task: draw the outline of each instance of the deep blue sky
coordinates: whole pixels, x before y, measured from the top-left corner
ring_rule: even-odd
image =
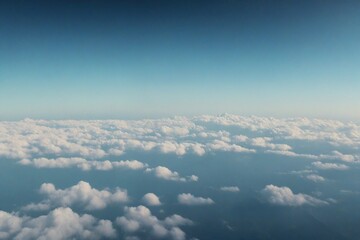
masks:
[[[174,1],[123,1],[116,3],[109,1],[0,1],[0,120],[20,119],[25,117],[40,118],[128,118],[166,116],[177,114],[231,113],[282,116],[300,116],[360,119],[360,1]]]

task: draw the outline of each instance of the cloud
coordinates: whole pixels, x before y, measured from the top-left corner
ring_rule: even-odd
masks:
[[[360,125],[354,123],[320,119],[296,118],[248,117],[226,114],[215,116],[206,115],[191,117],[179,117],[159,119],[147,119],[134,121],[114,120],[59,120],[55,121],[26,119],[22,121],[10,122],[0,122],[0,157],[17,159],[40,159],[46,157],[51,159],[64,158],[70,158],[74,161],[79,160],[74,158],[85,158],[89,160],[103,159],[108,156],[118,156],[131,151],[155,151],[165,154],[174,154],[181,156],[188,154],[194,154],[202,156],[209,152],[217,152],[221,151],[239,153],[251,153],[260,152],[278,154],[285,156],[305,158],[316,160],[330,159],[351,162],[360,162],[358,151],[360,147]],[[323,144],[330,147],[329,152],[319,153],[310,150],[312,143]],[[103,169],[111,168],[110,164],[99,162],[88,163],[84,167]],[[301,152],[293,146],[294,140],[308,147],[307,152]],[[229,126],[237,131],[228,132]],[[54,166],[60,167],[64,166],[57,162]],[[24,160],[24,163],[33,164],[28,161]],[[346,154],[341,152],[346,149]]]
[[[187,205],[210,205],[216,203],[210,198],[196,197],[193,195],[189,193],[183,193],[178,195],[178,201],[180,204]]]
[[[224,141],[220,140],[215,140],[211,143],[210,143],[207,145],[211,150],[216,151],[222,151],[239,152],[250,152],[254,153],[255,151],[256,150],[246,148],[239,145],[234,144],[230,144]]]
[[[296,157],[309,159],[316,160],[325,160],[323,159],[330,160],[339,160],[347,162],[359,162],[359,156],[355,156],[346,154],[342,154],[341,152],[337,151],[333,151],[329,154],[319,154],[321,155],[308,154],[296,153],[292,151],[286,150],[267,150],[264,152],[274,154],[287,156],[292,157]]]
[[[194,181],[198,181],[198,177],[194,175],[189,176],[185,177],[181,177],[178,172],[174,171],[172,171],[166,167],[160,166],[158,166],[154,168],[147,168],[145,172],[152,173],[157,177],[161,179],[174,181],[185,182]]]
[[[90,184],[81,180],[79,183],[71,187],[64,189],[57,189],[54,185],[50,183],[46,183],[42,184],[39,191],[46,199],[37,204],[32,203],[24,207],[23,210],[45,210],[51,208],[60,206],[62,207],[75,206],[73,205],[80,206],[87,210],[95,210],[104,209],[108,204],[121,203],[126,203],[129,199],[127,191],[119,188],[116,188],[113,192],[107,189],[99,190],[92,188]]]
[[[83,158],[73,157],[75,158],[58,158],[54,159],[42,158],[38,158],[30,160],[28,159],[23,159],[18,162],[22,165],[33,166],[37,168],[66,168],[75,167],[79,168],[84,171],[95,170],[104,170],[102,171],[111,170],[117,168],[131,169],[132,170],[144,169],[148,165],[136,160],[131,160],[111,161],[107,160],[101,161],[89,161]]]
[[[31,203],[23,207],[22,206],[22,210],[27,211],[46,211],[50,209],[51,207],[50,202],[48,201],[43,201],[45,202],[35,203]]]
[[[72,209],[60,207],[53,210],[46,215],[44,215],[34,218],[26,216],[20,216],[15,213],[8,213],[0,210],[0,239],[5,239],[9,238],[17,240],[36,239],[42,240],[49,239],[55,240],[59,239],[91,239],[116,238],[116,232],[110,220],[99,220],[88,214],[80,215],[72,211]]]
[[[313,162],[312,165],[319,169],[324,170],[345,170],[349,169],[349,167],[343,164],[329,163],[323,163],[319,161],[315,162]]]
[[[221,187],[220,189],[221,191],[232,192],[238,192],[241,190],[236,186],[224,186],[226,187]]]
[[[150,206],[157,206],[161,205],[161,203],[159,197],[153,193],[148,193],[143,196],[142,201],[143,201],[145,205]]]
[[[267,185],[262,191],[262,193],[267,199],[270,203],[275,205],[290,206],[296,207],[297,206],[307,205],[316,206],[329,204],[327,202],[302,193],[294,194],[290,188],[286,187],[280,187],[273,185]]]
[[[252,146],[265,148],[280,151],[288,151],[292,149],[292,147],[286,144],[277,144],[271,143],[272,139],[273,138],[267,137],[255,137],[257,138],[248,139],[248,141]]]
[[[268,153],[280,155],[291,157],[295,157],[311,159],[318,159],[321,157],[311,154],[306,154],[296,153],[292,151],[286,150],[267,150],[264,152]]]
[[[257,137],[253,138],[243,135],[235,135],[233,138],[235,142],[240,142],[243,144],[249,144],[253,146],[263,147],[265,152],[271,152],[284,155],[323,159],[327,158],[332,159],[338,159],[344,161],[359,161],[359,155],[349,154],[343,154],[336,148],[347,147],[356,153],[360,146],[360,125],[350,122],[345,122],[321,119],[295,118],[284,118],[282,119],[270,117],[261,117],[253,116],[247,117],[229,114],[223,114],[216,116],[206,115],[194,117],[194,121],[199,124],[216,124],[218,128],[227,127],[237,127],[237,129],[242,129],[246,132],[251,131]],[[292,149],[291,145],[285,142],[290,140],[296,140],[307,144],[312,142],[321,144],[324,143],[331,145],[334,149],[329,153],[324,153],[319,155],[311,154],[297,153],[290,151]],[[274,139],[282,143],[280,145],[275,143],[269,143],[269,141]]]
[[[175,214],[173,215],[165,218],[164,223],[169,226],[179,226],[188,225],[192,225],[193,223],[192,221],[179,215]]]
[[[164,220],[159,220],[156,216],[152,215],[150,210],[144,206],[141,205],[136,207],[125,207],[124,212],[124,216],[116,218],[116,223],[121,227],[128,237],[137,237],[136,234],[141,231],[146,233],[156,239],[160,238],[165,239],[181,240],[185,240],[186,234],[178,227],[185,225],[190,225],[194,222],[179,215],[173,215],[168,217]]]
[[[249,138],[248,136],[242,135],[235,135],[234,138],[236,142],[247,142]]]
[[[340,159],[341,161],[350,162],[359,162],[360,160],[359,156],[355,156],[348,154],[344,154],[338,151],[334,150],[335,151],[332,151],[330,155],[320,155],[320,158],[327,159]]]
[[[294,170],[289,172],[289,174],[294,174],[299,175],[310,174],[316,172],[316,171],[310,169],[307,169],[303,170]]]
[[[8,213],[0,210],[0,239],[8,239],[16,233],[20,231],[22,227],[23,219],[20,217],[12,213]]]
[[[59,158],[55,159],[41,158],[31,159],[33,160],[25,159],[19,160],[19,164],[26,166],[33,166],[37,168],[65,168],[76,167],[84,171],[97,170],[106,171],[118,168],[128,169],[135,170],[145,169],[145,172],[153,172],[156,177],[167,180],[183,182],[191,182],[198,181],[198,176],[194,175],[183,177],[181,177],[179,173],[162,166],[158,166],[153,168],[145,168],[149,166],[148,165],[136,160],[130,160],[112,161],[106,160],[102,161],[88,160],[81,158]]]
[[[325,178],[319,175],[315,174],[311,174],[306,176],[307,179],[312,181],[315,182],[324,182],[325,180]]]
[[[189,134],[189,129],[185,127],[176,127],[162,126],[160,130],[162,130],[160,131],[166,135],[173,135],[184,136]]]
[[[143,169],[148,165],[136,160],[123,160],[121,161],[115,161],[111,162],[114,168],[126,168],[134,170]]]

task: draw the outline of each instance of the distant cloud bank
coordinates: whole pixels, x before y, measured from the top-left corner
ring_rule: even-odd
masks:
[[[282,119],[267,117],[246,117],[228,114],[215,116],[205,115],[194,117],[178,117],[162,119],[150,119],[133,121],[115,120],[59,120],[55,121],[27,119],[15,122],[0,122],[0,156],[21,160],[20,163],[37,167],[77,167],[84,170],[93,169],[105,169],[121,167],[142,168],[143,166],[132,166],[128,163],[120,162],[118,164],[100,163],[95,160],[109,157],[118,157],[130,151],[153,151],[165,154],[172,154],[180,156],[187,154],[202,156],[211,152],[232,152],[244,154],[266,153],[293,157],[306,158],[318,161],[329,161],[338,160],[349,163],[360,162],[358,151],[360,147],[360,125],[350,122],[302,118],[292,118]],[[307,144],[314,143],[331,145],[332,151],[319,154],[311,151],[303,152],[296,149],[292,142],[296,140]],[[229,127],[236,128],[236,132],[229,131]],[[346,153],[342,152],[344,148],[348,149]],[[89,162],[82,160],[86,158]]]

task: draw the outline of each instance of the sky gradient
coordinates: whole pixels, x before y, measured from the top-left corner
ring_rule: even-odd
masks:
[[[123,1],[115,3],[110,1],[1,1],[0,6],[0,120],[15,120],[27,117],[52,119],[137,118],[176,115],[217,114],[226,112],[247,115],[324,117],[360,120],[360,96],[360,1],[167,1]]]

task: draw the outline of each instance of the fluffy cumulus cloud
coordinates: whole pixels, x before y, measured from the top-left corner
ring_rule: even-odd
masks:
[[[161,179],[173,181],[187,182],[192,181],[198,181],[198,177],[194,175],[189,176],[185,177],[181,177],[178,172],[174,171],[172,171],[166,167],[162,166],[159,166],[155,168],[147,168],[145,172],[152,173],[157,177]]]
[[[179,215],[173,215],[162,220],[159,219],[151,213],[151,211],[146,207],[141,205],[136,207],[125,207],[124,212],[125,212],[124,216],[116,218],[116,222],[118,226],[119,225],[124,232],[128,239],[138,239],[138,234],[146,232],[152,239],[162,239],[185,240],[186,238],[186,233],[179,228],[181,226],[194,224],[191,220],[185,218]]]
[[[111,221],[107,220],[99,220],[88,214],[80,215],[72,211],[72,209],[60,207],[49,212],[48,214],[33,218],[26,216],[21,216],[15,213],[11,213],[0,211],[0,239],[10,239],[21,240],[36,239],[43,240],[50,239],[54,240],[71,239],[108,239],[116,237],[116,232]]]
[[[325,180],[325,178],[319,175],[315,174],[309,174],[311,175],[307,175],[306,178],[311,181],[316,182],[324,182]]]
[[[189,193],[183,193],[178,195],[178,201],[180,204],[187,205],[210,205],[216,203],[210,198],[196,197],[193,195]]]
[[[143,201],[145,205],[150,206],[157,206],[161,205],[161,202],[159,198],[156,194],[152,193],[148,193],[143,196],[142,201]]]
[[[148,165],[136,160],[131,160],[111,161],[107,160],[101,161],[97,161],[93,160],[89,161],[83,158],[76,157],[72,158],[65,158],[61,157],[61,158],[52,159],[44,158],[36,158],[31,160],[27,159],[23,159],[19,161],[19,164],[33,166],[37,168],[65,168],[76,167],[81,169],[85,171],[92,170],[111,170],[115,168],[120,168],[136,170],[143,169]]]
[[[123,203],[127,202],[129,198],[126,190],[121,189],[117,187],[113,192],[107,189],[99,190],[92,187],[88,182],[81,181],[75,185],[65,189],[57,189],[54,185],[50,183],[46,183],[42,184],[39,191],[46,199],[37,204],[33,203],[28,205],[23,208],[23,210],[46,210],[51,208],[60,206],[63,207],[74,206],[78,206],[82,207],[87,210],[95,210],[104,209],[109,204],[119,203]]]
[[[225,186],[220,188],[221,191],[230,192],[238,192],[240,191],[239,187],[235,186]]]
[[[290,206],[296,207],[297,206],[307,205],[316,206],[329,204],[327,202],[302,193],[295,194],[290,188],[286,187],[280,187],[273,185],[267,185],[262,191],[262,193],[270,203],[275,205]]]

